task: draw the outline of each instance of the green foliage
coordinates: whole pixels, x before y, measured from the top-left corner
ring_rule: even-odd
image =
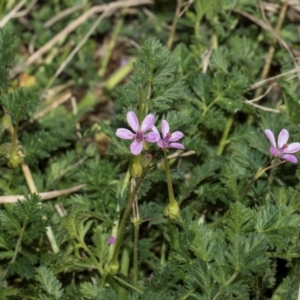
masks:
[[[69,144],[65,141],[68,137],[66,132],[63,133],[56,130],[52,132],[39,131],[34,134],[29,134],[25,132],[22,137],[22,144],[26,162],[30,164],[36,164],[39,159],[46,158],[50,157],[50,153],[56,150],[61,147],[65,147]]]
[[[232,205],[230,209],[230,214],[226,221],[225,231],[230,240],[234,239],[236,235],[239,235],[247,233],[253,230],[253,221],[251,211],[250,209],[246,207],[242,204],[238,202]]]
[[[40,290],[39,291],[39,298],[37,298],[43,300],[46,299],[62,299],[63,291],[62,286],[61,284],[50,270],[43,266],[42,266],[37,269],[37,271],[35,277],[35,279],[39,285],[38,286]]]
[[[299,42],[296,4],[290,3],[278,36],[264,26],[261,7],[253,1],[211,0],[195,0],[176,11],[177,1],[159,0],[152,6],[140,2],[125,9],[118,1],[97,1],[45,0],[42,4],[30,0],[12,14],[18,1],[1,1],[0,8],[1,29],[0,34],[0,92],[1,116],[0,141],[1,190],[0,203],[0,299],[55,299],[138,300],[177,299],[225,300],[248,299],[274,300],[297,299],[299,289],[300,177],[299,166],[269,153],[270,142],[264,133],[265,129],[273,130],[276,141],[283,127],[289,131],[288,144],[300,142],[299,121],[299,80],[293,55],[299,50]],[[116,137],[116,129],[125,128],[135,132],[125,117],[129,111],[135,111],[140,125],[147,114],[155,114],[155,127],[161,132],[163,119],[169,123],[171,133],[181,131],[185,137],[176,141],[184,145],[184,149],[167,148],[164,153],[157,144],[144,141],[141,155],[133,157],[128,145],[140,139],[139,131],[126,140]],[[282,4],[269,0],[268,28],[276,28],[280,22]],[[179,218],[169,220],[170,208],[180,207],[174,214]],[[104,61],[109,62],[103,76],[98,77]],[[89,32],[100,17],[101,21],[94,31]],[[16,201],[18,195],[26,195],[24,201]],[[268,73],[262,74],[269,62],[271,57]],[[37,191],[41,194],[27,195],[28,191]],[[131,172],[134,164],[141,172]],[[164,133],[165,140],[174,136]],[[271,46],[275,54],[270,57]],[[167,168],[164,160],[167,155]]]
[[[36,109],[40,101],[39,96],[31,90],[27,90],[23,88],[20,88],[11,93],[7,93],[2,95],[1,100],[1,104],[5,107],[7,111],[11,116],[13,123],[15,123],[21,120],[26,120]]]
[[[281,300],[285,299],[290,300],[295,299],[296,296],[297,298],[299,286],[298,282],[298,278],[295,276],[291,276],[293,277],[288,277],[284,278],[283,282],[279,289],[275,292],[274,299],[277,300]]]
[[[44,235],[46,226],[45,215],[40,203],[40,197],[34,193],[30,195],[26,195],[24,201],[18,201],[13,208],[13,210],[5,209],[0,210],[1,230],[0,234],[1,246],[0,256],[2,260],[6,261],[10,260],[7,270],[12,274],[15,273],[28,279],[32,277],[32,273],[34,269],[34,265],[37,261],[38,255],[36,251],[31,252],[34,248],[32,244]]]
[[[84,299],[99,300],[113,300],[118,298],[118,297],[117,293],[113,290],[109,290],[104,288],[95,286],[88,282],[87,282],[80,284],[80,290],[82,297],[86,298]]]
[[[12,34],[9,30],[3,29],[1,29],[0,32],[0,81],[0,85],[1,93],[6,91],[8,88],[8,82],[9,68],[13,62],[14,56],[13,50],[14,46],[14,38]]]
[[[142,101],[146,107],[146,112],[157,110],[164,111],[170,108],[170,105],[174,102],[178,100],[183,96],[184,88],[184,82],[181,76],[176,75],[176,66],[174,58],[170,53],[167,48],[160,43],[157,39],[151,38],[146,40],[139,54],[138,60],[134,64],[134,74],[131,78],[131,82],[126,87],[119,89],[118,97],[120,98],[119,104],[120,106],[125,105],[130,108],[135,107],[138,102],[141,106]]]

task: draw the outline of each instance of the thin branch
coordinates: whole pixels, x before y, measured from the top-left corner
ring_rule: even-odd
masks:
[[[183,152],[179,151],[167,156],[168,159],[171,159],[179,157],[185,157],[193,155],[196,153],[194,150],[189,150],[191,151]]]
[[[105,11],[97,18],[97,20],[96,21],[83,38],[76,46],[68,56],[61,64],[53,76],[50,80],[48,84],[48,86],[51,86],[55,79],[60,75],[67,65],[72,59],[80,49],[86,42],[96,29],[102,20],[106,17],[111,15],[115,10],[116,9],[109,9]]]
[[[85,6],[85,4],[82,4],[80,5],[68,8],[60,12],[52,18],[45,23],[44,26],[45,28],[50,27],[60,20],[69,15],[75,12],[84,8]]]
[[[283,48],[285,48],[290,55],[296,67],[296,71],[299,79],[300,81],[300,75],[298,70],[299,70],[297,63],[291,51],[289,46],[271,26],[263,21],[259,19],[247,12],[235,9],[233,9],[233,11],[240,14],[249,19],[273,35],[273,37],[277,39],[277,40]]]
[[[122,8],[128,6],[135,6],[149,4],[153,4],[153,0],[130,0],[126,1],[119,1],[107,4],[97,5],[91,8],[76,19],[65,28],[56,35],[49,41],[38,50],[34,53],[28,57],[26,61],[14,67],[11,71],[10,76],[13,77],[19,73],[26,67],[33,63],[51,49],[61,40],[72,32],[89,18],[95,14],[103,12],[109,10],[114,10]]]
[[[65,92],[64,92],[55,98],[54,101],[42,110],[34,114],[33,117],[20,126],[20,130],[22,130],[29,124],[30,124],[43,117],[48,113],[55,109],[57,107],[65,102],[71,98],[72,98],[72,95],[70,91],[68,90]]]
[[[0,22],[0,28],[4,27],[10,20],[10,19],[14,17],[14,16],[21,8],[26,2],[28,0],[23,0],[19,2],[6,16],[4,16]]]
[[[31,10],[34,6],[36,4],[37,0],[32,0],[26,9],[23,10],[16,13],[13,17],[14,18],[20,18],[26,16]]]
[[[271,81],[273,81],[284,76],[291,74],[298,73],[300,71],[300,67],[298,67],[291,70],[280,74],[260,81],[256,83],[249,86],[249,90],[255,89]]]
[[[246,102],[245,100],[246,104],[248,104],[261,110],[269,112],[280,113],[281,111],[276,109],[268,108],[254,103],[252,102],[248,102],[246,99]]]
[[[82,189],[88,185],[84,184],[81,184],[68,189],[58,190],[56,190],[48,192],[38,193],[38,194],[41,198],[41,200],[48,200],[56,198],[60,196],[62,196],[70,194],[78,191]],[[24,195],[14,195],[10,196],[0,196],[0,203],[14,203],[18,201],[18,200],[22,201],[26,199],[25,198]]]
[[[277,85],[278,84],[273,84],[269,86],[267,90],[264,94],[257,97],[251,100],[246,100],[247,103],[252,102],[250,103],[256,102],[260,100],[268,94],[273,87]]]

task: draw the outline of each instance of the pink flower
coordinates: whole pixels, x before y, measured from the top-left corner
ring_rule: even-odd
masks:
[[[134,139],[130,146],[130,150],[133,155],[139,155],[141,152],[143,147],[142,143],[144,140],[151,143],[159,141],[159,135],[155,132],[152,131],[146,134],[146,132],[154,126],[155,116],[152,114],[147,115],[140,126],[138,119],[136,115],[133,111],[127,112],[127,121],[130,126],[135,133],[132,133],[130,130],[122,128],[117,129],[116,134],[119,138],[130,140]]]
[[[162,136],[163,138],[158,141],[157,144],[160,148],[170,148],[185,149],[185,147],[180,143],[173,143],[176,141],[180,140],[184,135],[183,133],[179,131],[174,131],[176,132],[172,133],[169,132],[170,130],[168,122],[166,120],[162,120],[161,125],[162,123],[161,128]],[[156,127],[155,126],[151,129],[159,135],[159,133]]]
[[[277,146],[276,144],[274,135],[272,131],[268,129],[264,131],[272,145],[269,150],[272,155],[276,157],[279,157],[284,160],[288,161],[292,163],[297,163],[297,159],[294,154],[293,156],[291,153],[295,153],[299,151],[300,151],[300,143],[295,143],[287,144],[287,142],[289,138],[289,133],[286,129],[282,129],[278,137]]]
[[[116,242],[116,238],[114,236],[110,236],[108,240],[108,243],[109,245],[117,243]]]

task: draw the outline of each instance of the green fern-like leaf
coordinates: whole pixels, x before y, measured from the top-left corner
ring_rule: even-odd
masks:
[[[14,52],[13,50],[15,39],[11,32],[5,29],[1,28],[0,33],[0,82],[0,86],[1,92],[6,91],[8,87],[8,78],[9,72],[8,68],[11,64],[14,58]]]
[[[249,232],[253,229],[253,221],[252,216],[251,209],[247,208],[242,204],[239,202],[233,204],[230,208],[230,212],[229,216],[226,220],[226,227],[225,231],[228,236],[230,240],[234,239],[236,234],[240,235]]]
[[[216,259],[216,255],[219,250],[218,248],[220,247],[222,242],[224,238],[221,231],[208,229],[207,227],[192,223],[190,226],[189,241],[190,239],[190,250],[199,258],[204,261],[208,262],[214,259]]]
[[[255,212],[253,213],[255,225],[256,232],[263,233],[269,237],[271,244],[276,246],[280,248],[284,248],[288,244],[289,240],[300,232],[300,219],[299,215],[294,212],[293,208],[282,205],[275,205],[268,203],[263,207],[257,207]]]
[[[268,267],[269,261],[265,254],[268,247],[268,240],[266,236],[254,233],[251,233],[243,235],[235,235],[233,239],[232,238],[232,243],[229,247],[229,252],[227,256],[229,261],[234,267],[236,271],[241,272],[257,272],[261,273],[264,269]]]
[[[275,300],[292,300],[297,299],[299,290],[299,278],[295,276],[289,276],[285,278],[284,279],[282,283],[279,287],[274,294],[272,298]]]
[[[46,295],[51,297],[52,295],[55,299],[59,299],[62,297],[63,293],[62,284],[61,284],[50,270],[43,266],[42,266],[37,269],[37,273],[35,277],[35,281],[36,280],[38,284],[38,288],[45,293],[46,293]]]
[[[33,164],[37,163],[39,158],[46,158],[50,156],[50,152],[55,150],[61,147],[67,146],[68,144],[65,140],[68,138],[67,133],[63,133],[58,131],[50,132],[40,131],[32,135],[25,132],[22,137],[23,149],[25,155],[25,159],[29,164]]]
[[[114,290],[110,289],[106,289],[102,287],[99,287],[94,285],[89,282],[85,282],[80,285],[80,292],[85,299],[94,300],[114,300],[119,298],[118,294]]]
[[[18,121],[22,120],[26,120],[30,115],[34,113],[40,101],[38,95],[31,90],[23,88],[19,88],[9,93],[3,94],[0,99],[2,105],[6,108],[7,112],[11,115],[12,121],[14,124]]]

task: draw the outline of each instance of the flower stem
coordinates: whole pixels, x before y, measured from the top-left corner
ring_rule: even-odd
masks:
[[[21,245],[23,238],[27,225],[27,219],[26,219],[23,224],[22,228],[21,228],[19,236],[17,242],[14,253],[12,258],[5,269],[4,270],[0,276],[0,279],[3,280],[5,278],[10,267],[16,260],[17,257],[20,250]]]
[[[197,287],[193,287],[189,289],[185,294],[181,296],[178,300],[183,300],[188,299],[188,298],[191,294],[197,290]]]
[[[179,207],[177,202],[175,199],[174,194],[171,177],[170,170],[168,162],[167,153],[167,149],[163,148],[164,155],[165,169],[167,182],[168,188],[169,202],[168,206],[165,210],[169,218],[169,222],[168,227],[169,225],[170,245],[171,249],[174,249],[174,234],[173,225],[170,219],[174,219],[178,218],[179,214]]]
[[[139,224],[135,224],[134,229],[134,240],[133,257],[133,285],[135,286],[137,285],[138,277],[138,250],[139,232]]]
[[[247,193],[256,180],[266,171],[272,168],[281,164],[285,163],[285,161],[281,161],[275,164],[271,165],[267,167],[266,166],[270,163],[272,159],[266,163],[264,167],[260,168],[252,179],[248,184],[241,195],[237,200],[237,202],[240,202],[244,197]],[[227,210],[226,212],[220,219],[210,225],[214,228],[218,227],[224,220],[228,215],[230,210]]]
[[[213,299],[214,300],[216,300],[223,292],[225,288],[226,287],[230,285],[235,279],[239,273],[240,272],[236,271],[235,272],[231,277],[220,290]]]
[[[170,242],[170,246],[171,250],[174,249],[174,243],[175,245],[174,238],[174,232],[172,223],[170,217],[169,220],[168,224],[169,228]]]
[[[167,149],[165,148],[163,148],[164,156],[165,169],[167,182],[168,187],[169,203],[169,204],[173,205],[177,204],[176,200],[175,200],[172,183],[170,171],[168,162],[167,153]]]
[[[119,282],[123,285],[139,293],[139,294],[143,294],[143,292],[134,286],[125,281],[122,278],[115,276],[113,278]]]
[[[141,177],[139,177],[134,188],[133,189],[130,193],[120,224],[118,231],[115,250],[112,257],[112,261],[116,261],[119,253],[120,248],[124,238],[125,233],[125,229],[126,223],[130,213],[132,205],[133,202],[138,189],[149,170],[151,168],[146,168],[142,173]]]
[[[133,285],[135,286],[137,285],[138,277],[138,248],[139,236],[140,220],[138,208],[138,202],[137,195],[135,195],[135,198],[133,204],[132,211],[133,209],[133,214],[132,221],[134,225],[134,237],[133,256]],[[131,183],[131,190],[133,189],[136,183],[134,178],[132,178]]]
[[[78,236],[77,239],[81,246],[84,250],[89,256],[92,260],[100,275],[103,274],[103,270],[102,266],[97,259],[93,253],[85,243],[86,242],[82,241]]]
[[[220,156],[223,152],[224,149],[227,142],[227,138],[229,134],[230,129],[233,122],[233,115],[230,115],[230,116],[227,121],[227,123],[220,142],[217,152],[217,156]]]
[[[11,157],[13,157],[17,155],[17,139],[18,129],[19,121],[17,120],[16,124],[13,129],[14,129],[12,137],[11,155]]]
[[[273,168],[274,167],[284,163],[286,161],[281,161],[277,163],[264,168],[260,168],[252,179],[246,187],[241,195],[238,199],[237,201],[240,202],[247,193],[248,192],[250,188],[254,183],[263,173],[269,169]],[[265,166],[268,165],[271,160],[270,161],[269,160]]]

